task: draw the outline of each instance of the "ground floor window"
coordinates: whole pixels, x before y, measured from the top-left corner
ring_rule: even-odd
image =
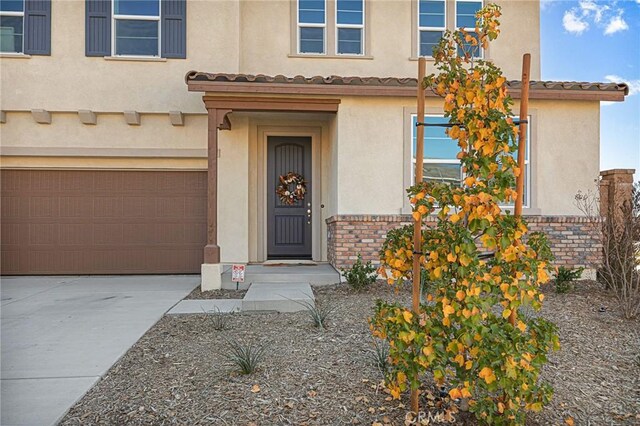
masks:
[[[460,186],[464,177],[460,162],[456,157],[459,151],[458,143],[446,134],[446,127],[430,127],[426,126],[424,137],[424,154],[423,171],[424,181],[439,182],[445,182]],[[527,126],[527,148],[525,154],[525,178],[523,207],[529,207],[530,202],[530,152],[531,140],[530,135],[531,117],[529,117],[529,126]],[[412,131],[411,148],[411,184],[414,184],[416,159],[416,147],[417,137],[416,130],[417,114],[412,114],[411,127]],[[429,114],[425,116],[425,123],[438,124],[444,124],[449,122],[449,118],[435,114]],[[517,158],[517,152],[512,155]],[[514,116],[514,120],[519,119]]]

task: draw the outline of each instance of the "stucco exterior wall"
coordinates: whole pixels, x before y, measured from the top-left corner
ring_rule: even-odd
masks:
[[[28,59],[0,57],[1,87],[0,105],[2,110],[29,110],[39,108],[52,111],[75,111],[82,109],[104,112],[120,112],[126,110],[134,110],[142,112],[166,112],[172,110],[187,112],[203,112],[201,94],[187,92],[184,77],[189,70],[213,70],[219,72],[239,72],[238,1],[189,1],[187,7],[187,59],[114,60],[85,56],[85,1],[52,1],[52,29],[51,56],[33,56]]]
[[[411,99],[359,98],[351,97],[342,99],[337,118],[339,139],[337,172],[338,192],[338,215],[361,214],[395,214],[406,213],[405,193],[407,169],[410,165],[406,151],[410,149],[411,128],[407,124],[407,115],[416,109]],[[531,204],[525,213],[540,215],[576,215],[581,214],[573,203],[576,191],[590,189],[599,172],[599,102],[559,101],[541,101],[531,100],[530,111],[532,117],[531,148]],[[436,99],[428,99],[427,111],[442,111]],[[518,103],[512,110],[518,111]]]
[[[295,9],[289,0],[272,0],[268,1],[241,1],[241,43],[240,68],[242,72],[253,73],[296,75],[341,75],[415,77],[417,66],[412,46],[416,5],[416,0],[371,0],[366,3],[368,21],[366,25],[370,26],[370,50],[361,58],[337,58],[301,56],[295,54],[297,41],[290,30],[292,22],[295,26]],[[532,54],[531,79],[540,80],[539,1],[521,0],[495,1],[503,7],[502,24],[502,39],[491,47],[488,58],[496,62],[510,79],[520,79],[522,54],[528,52]],[[332,28],[330,23],[328,31]]]

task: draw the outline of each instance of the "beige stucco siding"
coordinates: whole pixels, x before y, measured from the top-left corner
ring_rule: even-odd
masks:
[[[598,102],[562,102],[546,101],[531,103],[538,111],[538,123],[539,145],[536,150],[537,157],[535,186],[537,193],[539,207],[544,215],[582,215],[574,204],[574,197],[578,191],[592,191],[596,188],[595,181],[599,176],[599,163],[600,107]]]
[[[0,58],[1,86],[2,97],[0,101],[2,110],[29,110],[38,108],[54,111],[75,111],[79,109],[113,112],[132,110],[144,112],[166,112],[172,110],[191,112],[203,112],[201,94],[187,92],[184,77],[189,70],[211,70],[219,72],[238,72],[239,39],[238,34],[238,1],[189,1],[187,8],[187,59],[173,59],[154,61],[107,60],[102,57],[85,57],[85,1],[54,1],[52,5],[52,45],[51,56],[34,56],[29,59]]]
[[[242,72],[254,73],[294,75],[340,75],[414,77],[417,71],[417,62],[409,59],[417,56],[412,50],[412,38],[417,30],[415,26],[415,4],[410,0],[371,0],[366,3],[370,40],[370,50],[361,58],[295,57],[296,45],[295,31],[290,31],[291,26],[295,24],[295,9],[288,0],[272,0],[268,1],[241,1],[241,16],[242,21],[240,68]],[[488,58],[496,62],[510,79],[520,79],[522,54],[528,52],[533,54],[531,74],[533,80],[540,79],[539,1],[510,0],[496,2],[502,6],[503,39],[492,45]],[[330,22],[326,31],[335,30]]]
[[[337,119],[338,145],[337,183],[338,187],[338,214],[395,214],[406,212],[405,189],[408,183],[406,178],[410,165],[407,154],[410,149],[410,127],[406,116],[416,109],[410,100],[371,98],[347,98],[342,101]],[[534,101],[529,104],[532,118],[531,145],[531,204],[525,213],[548,215],[569,215],[580,214],[573,202],[576,191],[592,189],[599,172],[599,102],[558,101]],[[428,112],[438,111],[440,107],[436,100],[429,99],[427,103]],[[513,111],[519,111],[517,103]]]

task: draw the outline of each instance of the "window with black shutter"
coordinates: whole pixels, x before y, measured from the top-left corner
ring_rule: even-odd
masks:
[[[86,0],[86,56],[154,57],[175,58],[186,58],[186,0]]]
[[[0,5],[0,53],[9,53],[35,55],[50,55],[51,51],[51,0],[1,0]]]

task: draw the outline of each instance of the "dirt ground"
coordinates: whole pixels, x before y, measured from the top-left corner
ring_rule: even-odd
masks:
[[[373,343],[367,323],[376,298],[409,302],[409,291],[396,294],[386,284],[378,283],[365,292],[354,293],[346,285],[315,289],[318,301],[337,305],[325,332],[314,328],[306,312],[287,314],[232,314],[227,331],[215,331],[206,315],[164,316],[63,419],[62,425],[118,424],[155,425],[334,425],[359,424],[404,425],[408,409],[408,394],[393,402],[380,384],[382,377],[372,358]],[[577,425],[640,425],[640,321],[623,321],[613,300],[594,282],[582,281],[568,294],[558,295],[548,285],[542,314],[559,325],[562,349],[552,355],[542,374],[555,388],[552,404],[526,421],[531,425],[562,425],[571,416]],[[253,375],[240,375],[225,357],[227,338],[266,346],[266,358]],[[448,398],[441,399],[438,390],[426,383],[420,404],[434,413],[449,411],[454,424],[476,424],[466,413],[450,412]]]

